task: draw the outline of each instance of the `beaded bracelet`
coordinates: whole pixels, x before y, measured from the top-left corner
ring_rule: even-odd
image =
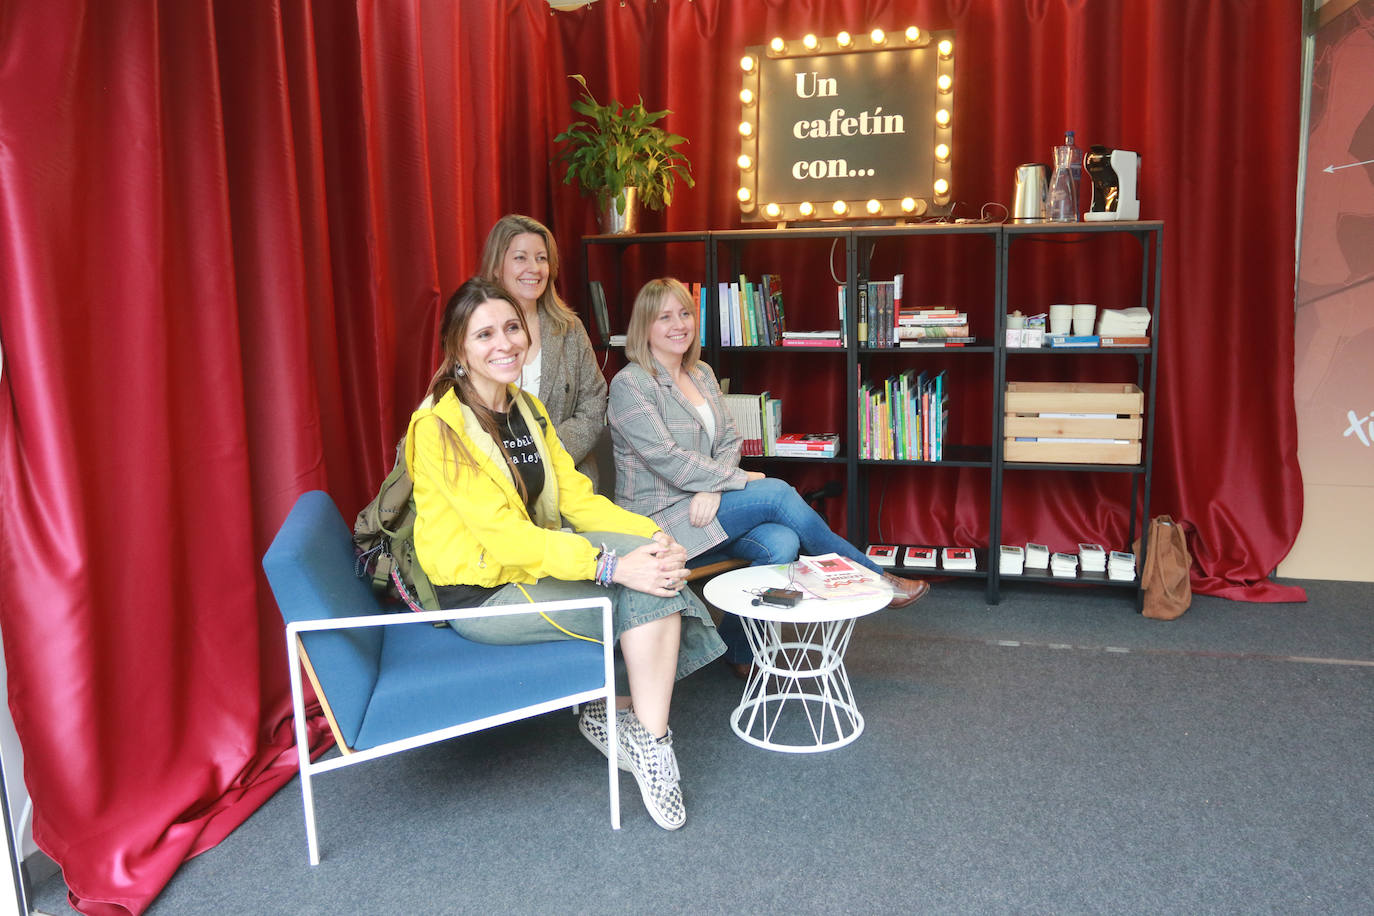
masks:
[[[604,543],[600,552],[597,557],[596,568],[593,581],[600,586],[609,588],[613,581],[613,576],[619,560],[613,548],[607,548]]]

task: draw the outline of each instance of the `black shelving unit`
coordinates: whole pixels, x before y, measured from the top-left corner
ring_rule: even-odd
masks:
[[[1003,225],[1001,224],[925,224],[873,227],[822,227],[587,236],[582,240],[583,276],[597,280],[590,254],[600,247],[614,253],[611,301],[627,302],[634,292],[622,288],[621,263],[631,246],[685,244],[693,262],[678,269],[681,277],[701,275],[707,291],[707,341],[702,357],[720,372],[721,360],[800,353],[844,373],[844,432],[840,455],[830,459],[770,457],[745,459],[794,466],[841,465],[844,473],[849,540],[858,547],[869,543],[869,472],[880,469],[920,473],[929,469],[958,467],[987,469],[989,504],[987,544],[975,547],[978,570],[898,569],[892,571],[913,576],[947,576],[985,580],[988,604],[1000,601],[1001,578],[996,558],[1002,535],[1006,472],[1066,471],[1076,474],[1126,474],[1132,479],[1129,530],[1127,547],[1140,529],[1143,557],[1149,507],[1159,332],[1163,224],[1159,221]],[[720,347],[718,283],[740,276],[748,246],[763,242],[828,242],[843,246],[847,303],[857,303],[859,286],[868,281],[867,267],[876,245],[917,246],[935,239],[987,249],[991,288],[975,302],[959,303],[991,333],[966,347],[933,350],[860,347],[853,312],[846,323],[847,340],[841,348]],[[1036,239],[1090,247],[1095,239],[1124,234],[1136,239],[1140,246],[1140,303],[1152,312],[1149,348],[1083,349],[1009,349],[1004,345],[1013,245],[1018,252]],[[1009,368],[1025,360],[1060,358],[1089,360],[1106,355],[1135,357],[1135,382],[1146,393],[1141,460],[1138,465],[1008,462],[1003,457],[1005,394]],[[858,379],[861,368],[871,372],[875,362],[915,363],[935,353],[959,366],[960,373],[990,373],[992,380],[988,408],[988,441],[949,445],[941,461],[880,460],[859,457]],[[1110,580],[1105,574],[1081,573],[1073,579],[1051,577],[1047,571],[1028,571],[1014,581],[1051,584],[1093,584],[1133,589],[1139,607],[1139,575],[1132,581]]]

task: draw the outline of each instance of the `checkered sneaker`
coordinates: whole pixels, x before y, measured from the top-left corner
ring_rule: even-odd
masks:
[[[578,720],[578,727],[583,736],[604,755],[609,758],[608,731],[605,700],[598,699],[591,701],[584,705]],[[629,710],[617,710],[617,724],[618,732],[623,732]],[[619,769],[630,772],[632,768],[623,752],[617,755],[617,764]]]
[[[653,737],[631,711],[624,721],[618,725],[618,736],[621,756],[629,762],[629,770],[636,778],[646,807],[652,818],[664,829],[676,830],[686,822],[686,812],[680,787],[678,766],[672,747],[672,734],[670,729],[661,740]]]

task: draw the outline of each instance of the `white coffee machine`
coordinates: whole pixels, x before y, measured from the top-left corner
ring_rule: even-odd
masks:
[[[1084,221],[1139,220],[1139,201],[1137,197],[1137,188],[1141,157],[1134,151],[1107,148],[1101,145],[1093,145],[1083,160],[1083,169],[1089,174],[1092,184],[1092,202],[1090,210],[1083,214]]]

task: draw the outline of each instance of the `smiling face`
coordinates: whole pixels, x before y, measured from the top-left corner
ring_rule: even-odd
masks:
[[[662,306],[649,325],[648,334],[649,351],[659,363],[666,367],[679,365],[696,340],[696,317],[694,311],[677,295],[671,292],[664,296]]]
[[[471,312],[464,337],[462,363],[478,396],[487,407],[504,408],[506,385],[519,380],[528,344],[528,338],[515,307],[509,302],[498,299],[489,299]]]
[[[537,233],[522,233],[515,236],[508,247],[502,260],[500,282],[526,309],[531,309],[547,288],[550,272],[548,249],[543,238]]]

